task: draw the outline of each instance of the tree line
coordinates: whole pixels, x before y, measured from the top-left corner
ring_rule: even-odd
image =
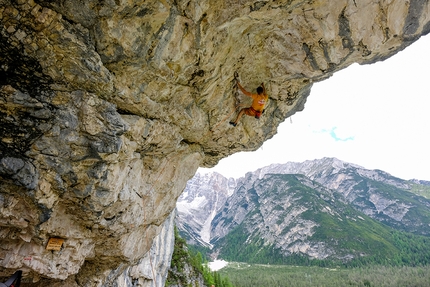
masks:
[[[219,271],[224,276],[228,276],[235,287],[259,287],[263,286],[280,287],[387,287],[426,287],[430,286],[430,266],[423,266],[415,267],[405,266],[401,267],[397,266],[383,266],[379,265],[351,268],[330,268],[278,265],[257,265],[241,263],[232,263]]]

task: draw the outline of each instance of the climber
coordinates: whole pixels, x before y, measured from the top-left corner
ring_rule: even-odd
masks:
[[[242,92],[244,94],[247,96],[251,97],[253,100],[251,107],[241,109],[235,121],[230,121],[229,123],[235,127],[240,119],[243,115],[244,114],[255,117],[257,119],[259,119],[261,115],[264,111],[265,106],[268,100],[268,95],[266,94],[266,90],[263,82],[257,89],[257,94],[253,94],[245,90],[241,85],[237,79],[236,74],[235,75],[236,80],[239,88]]]

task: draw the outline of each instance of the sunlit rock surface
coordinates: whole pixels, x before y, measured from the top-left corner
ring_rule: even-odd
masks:
[[[26,280],[53,284],[62,280],[81,286],[103,286],[118,279],[118,286],[162,286],[155,273],[163,277],[162,267],[153,274],[137,267],[151,248],[158,244],[153,238],[172,227],[166,225],[178,197],[199,166],[213,166],[220,159],[237,151],[254,150],[275,134],[278,124],[303,107],[313,82],[322,80],[353,63],[371,63],[392,56],[429,31],[430,6],[427,0],[367,1],[204,1],[73,1],[0,0],[0,251],[0,275],[5,277],[22,268]],[[227,123],[238,109],[250,103],[235,90],[233,74],[239,72],[241,83],[251,91],[264,81],[271,97],[266,112],[260,120],[245,116],[235,129]],[[61,251],[45,250],[51,236],[65,239]],[[168,243],[160,255],[170,253]]]

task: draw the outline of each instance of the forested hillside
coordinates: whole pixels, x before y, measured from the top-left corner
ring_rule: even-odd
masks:
[[[430,238],[396,230],[361,213],[342,201],[338,194],[334,194],[317,184],[310,182],[311,186],[303,184],[306,180],[300,175],[267,175],[262,179],[256,182],[253,189],[248,191],[247,200],[242,202],[240,206],[247,206],[248,211],[241,223],[236,226],[224,237],[212,243],[219,252],[219,257],[229,261],[258,263],[330,266],[360,266],[373,263],[395,266],[407,265],[414,266],[430,263]],[[223,217],[224,223],[234,219],[227,216]]]

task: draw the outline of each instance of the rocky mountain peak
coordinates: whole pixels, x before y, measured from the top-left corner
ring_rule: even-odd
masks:
[[[285,164],[273,164],[262,168],[257,170],[256,173],[262,177],[266,174],[271,173],[276,173],[287,174],[296,173],[305,175],[310,178],[313,179],[322,175],[321,173],[329,174],[334,174],[338,172],[343,169],[352,168],[362,168],[360,166],[342,161],[336,158],[331,158],[325,157],[325,158],[314,160],[308,160],[300,163],[296,162],[289,162]]]
[[[430,225],[430,204],[428,186],[415,180],[409,181],[394,177],[387,173],[379,170],[368,170],[360,166],[342,161],[335,158],[324,158],[302,162],[289,162],[285,164],[275,164],[247,173],[245,177],[236,181],[233,194],[228,197],[217,197],[215,193],[227,194],[225,190],[213,189],[200,180],[198,192],[200,198],[216,198],[216,210],[212,209],[215,215],[201,217],[201,212],[186,207],[183,196],[178,199],[178,216],[176,220],[182,233],[187,236],[191,244],[202,244],[213,248],[213,254],[222,253],[225,246],[230,246],[229,240],[242,240],[250,244],[256,238],[263,238],[263,246],[275,246],[281,254],[306,254],[312,258],[322,259],[333,256],[339,259],[336,248],[329,247],[325,241],[308,241],[315,234],[319,234],[329,227],[323,225],[333,220],[332,225],[336,221],[350,220],[359,221],[364,224],[375,224],[367,221],[371,218],[387,226],[416,234],[429,236],[428,229]],[[205,237],[197,238],[203,227],[194,223],[205,220]],[[213,203],[205,201],[204,205],[199,206],[208,214]],[[188,194],[189,189],[197,190],[193,178],[185,190],[184,195]],[[206,183],[212,182],[207,177],[213,176],[219,181],[219,174],[205,174]],[[230,248],[230,253],[224,251],[224,256],[235,252]],[[351,259],[357,255],[345,255],[343,251],[341,253]],[[197,180],[202,175],[196,175]]]

